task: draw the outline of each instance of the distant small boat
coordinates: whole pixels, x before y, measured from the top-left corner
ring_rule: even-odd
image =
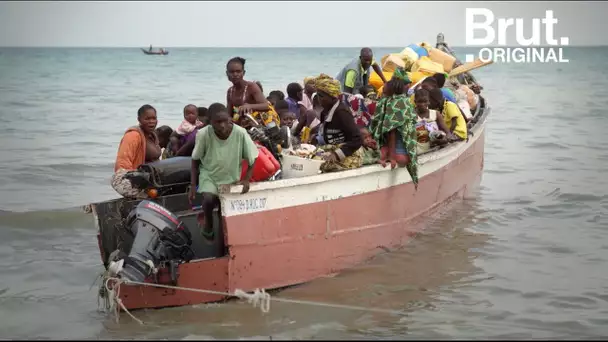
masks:
[[[163,50],[163,49],[156,51],[152,51],[141,48],[142,52],[147,55],[167,55],[170,53],[166,50]]]

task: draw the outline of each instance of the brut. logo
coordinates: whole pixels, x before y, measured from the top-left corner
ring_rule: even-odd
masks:
[[[498,29],[494,28],[495,15],[491,10],[484,8],[466,8],[466,46],[486,46],[494,44],[500,47],[484,47],[480,49],[477,57],[484,62],[489,61],[499,62],[532,63],[536,62],[545,63],[557,62],[562,63],[570,61],[563,57],[563,46],[569,45],[569,37],[554,38],[554,26],[558,23],[558,19],[554,17],[552,10],[546,10],[544,18],[533,18],[531,24],[525,24],[523,18],[498,18],[497,23]],[[520,46],[513,48],[507,47],[507,34],[514,25],[516,45]],[[466,54],[466,62],[472,62],[476,56],[472,54]],[[482,37],[476,38],[475,31],[481,31]],[[543,24],[545,29],[543,36],[542,28]],[[482,20],[476,20],[479,16]]]

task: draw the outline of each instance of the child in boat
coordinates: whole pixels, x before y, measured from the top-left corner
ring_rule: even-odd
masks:
[[[171,138],[171,146],[175,156],[177,155],[178,150],[188,142],[193,142],[197,131],[205,125],[198,119],[198,107],[192,104],[184,106],[184,119],[175,131]]]
[[[286,100],[278,100],[275,109],[279,115],[280,119],[280,127],[288,127],[291,133],[291,145],[295,146],[300,144],[300,137],[296,136],[294,133],[299,124],[295,114],[289,110],[289,106]]]
[[[417,115],[416,131],[417,135],[417,151],[418,155],[428,152],[433,147],[438,145],[442,146],[448,143],[446,135],[448,131],[445,125],[443,115],[438,111],[429,109],[429,93],[426,89],[420,88],[415,91],[415,107]]]
[[[170,140],[173,130],[168,126],[164,125],[156,129],[156,133],[158,137],[160,148],[161,146],[161,155],[160,160],[163,160],[173,156],[171,152],[170,145]]]
[[[289,104],[286,100],[278,100],[275,105],[275,109],[281,121],[280,126],[288,126],[293,133],[298,126],[299,122],[297,118],[296,119],[296,114],[290,111]],[[284,124],[283,120],[284,116],[287,121]]]
[[[202,124],[203,122],[203,126],[208,124],[209,121],[207,116],[208,110],[206,107],[198,107],[197,111],[198,113],[198,122],[199,120]]]
[[[299,138],[301,143],[309,144],[311,140],[315,140],[315,136],[321,126],[320,115],[323,109],[319,101],[319,97],[313,94],[312,99],[312,103],[313,109],[304,111],[299,121],[293,125],[293,129],[292,133]]]
[[[362,86],[359,91],[360,91],[360,94],[365,98],[363,99],[368,99],[374,101],[378,100],[377,99],[377,94],[373,87],[370,85],[365,85],[367,86]]]
[[[267,98],[268,101],[274,106],[275,106],[277,101],[286,99],[285,98],[285,96],[283,92],[279,90],[274,90],[270,92]]]
[[[301,142],[300,137],[293,135],[293,130],[297,127],[298,121],[296,118],[296,116],[293,112],[289,111],[284,113],[283,114],[280,118],[281,122],[281,127],[286,126],[284,127],[288,127],[291,133],[290,145],[292,146],[296,146],[300,145]]]
[[[177,134],[183,137],[191,133],[197,128],[201,128],[205,125],[200,121],[198,119],[198,107],[192,104],[188,104],[190,105],[185,106],[183,111],[184,119],[181,123],[176,130]]]
[[[293,130],[293,128],[297,126],[297,122],[296,116],[293,112],[289,111],[288,111],[280,115],[281,125],[281,127],[286,126],[291,130]]]
[[[204,220],[204,229],[201,234],[208,240],[214,240],[213,219],[213,211],[219,204],[218,185],[241,184],[243,188],[243,194],[249,191],[249,180],[253,177],[254,164],[258,156],[258,148],[245,129],[233,123],[230,111],[223,104],[215,103],[210,105],[208,113],[211,124],[199,130],[196,136],[192,157],[191,176],[191,184],[189,196],[191,203],[195,200],[197,191],[202,197],[202,205]],[[241,180],[241,164],[244,159],[247,163],[248,167],[245,177]]]
[[[436,110],[443,115],[445,125],[447,129],[448,141],[462,141],[467,140],[468,136],[467,124],[463,115],[460,109],[456,104],[445,99],[440,89],[436,88],[429,91],[429,108]]]
[[[372,165],[377,163],[380,159],[380,151],[378,148],[377,143],[373,138],[371,134],[367,128],[363,127],[360,130],[363,141],[363,144],[361,148],[362,156],[363,162],[362,160],[362,165]]]

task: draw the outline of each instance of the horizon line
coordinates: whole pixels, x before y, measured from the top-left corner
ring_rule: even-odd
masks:
[[[275,49],[279,48],[288,49],[305,49],[309,48],[318,49],[348,49],[357,48],[359,49],[363,46],[161,46],[154,49],[164,48],[162,49],[178,49],[197,48],[220,49]],[[608,47],[608,44],[603,44],[599,45],[574,45],[560,46],[544,45],[523,47],[514,45],[510,46],[488,45],[490,46],[477,46],[455,45],[449,47],[454,48],[525,48],[557,48],[580,47]],[[97,48],[120,49],[145,49],[141,46],[41,46],[26,45],[22,46],[4,46],[0,45],[0,48],[64,48],[68,49],[83,48]],[[389,48],[404,49],[405,46],[368,46],[370,48]]]

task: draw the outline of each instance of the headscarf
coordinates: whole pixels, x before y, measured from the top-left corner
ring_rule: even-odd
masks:
[[[404,68],[398,67],[394,72],[392,77],[398,79],[403,80],[405,84],[407,84],[411,83],[411,81],[407,75],[406,71]]]
[[[318,91],[322,91],[335,98],[339,97],[341,93],[341,86],[339,81],[327,75],[322,73],[315,79],[315,86]]]
[[[315,77],[313,76],[307,76],[309,77],[305,77],[304,80],[303,84],[304,86],[311,81],[315,82]]]

